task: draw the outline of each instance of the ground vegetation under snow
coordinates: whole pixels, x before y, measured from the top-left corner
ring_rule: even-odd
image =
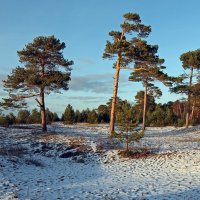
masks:
[[[100,199],[110,200],[147,199],[200,199],[200,126],[190,127],[190,129],[169,127],[159,128],[148,128],[143,139],[137,143],[131,144],[131,148],[134,153],[128,157],[121,156],[119,152],[123,149],[122,145],[115,139],[108,138],[108,125],[89,125],[85,124],[69,125],[57,124],[48,125],[48,134],[41,133],[40,127],[33,125],[19,126],[15,126],[8,128],[0,128],[0,199],[27,199],[36,200],[72,199],[89,199],[93,200]]]

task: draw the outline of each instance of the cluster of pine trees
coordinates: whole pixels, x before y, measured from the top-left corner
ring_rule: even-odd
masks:
[[[114,59],[114,65],[115,71],[113,97],[106,105],[102,105],[95,109],[91,110],[75,111],[69,104],[66,108],[61,118],[61,120],[68,124],[77,122],[100,123],[105,123],[110,122],[110,134],[114,133],[114,127],[115,121],[123,121],[119,116],[120,110],[131,115],[133,124],[142,123],[142,130],[144,131],[146,126],[184,125],[188,128],[189,124],[195,124],[199,122],[200,88],[200,49],[183,53],[180,58],[185,73],[177,77],[173,77],[164,72],[166,68],[164,65],[164,59],[158,56],[158,45],[150,45],[145,39],[151,33],[151,27],[143,24],[138,14],[134,13],[126,13],[123,17],[123,22],[120,26],[120,30],[108,32],[112,39],[106,42],[105,50],[103,54],[103,58],[108,59]],[[19,59],[23,66],[18,66],[12,70],[11,74],[3,82],[5,89],[8,93],[8,97],[3,99],[0,105],[4,109],[13,108],[23,108],[27,106],[25,99],[34,97],[41,111],[39,112],[35,110],[34,113],[28,111],[20,110],[16,118],[16,122],[27,123],[38,123],[40,117],[43,131],[47,131],[46,123],[58,120],[57,114],[52,112],[45,108],[45,96],[53,92],[57,93],[68,90],[69,82],[71,79],[71,66],[74,62],[63,57],[63,51],[66,44],[53,36],[40,36],[34,39],[32,43],[27,44],[22,50],[17,52]],[[121,69],[126,70],[131,70],[129,81],[139,82],[143,85],[144,90],[137,93],[136,98],[136,104],[131,105],[126,101],[122,101],[117,97],[119,77]],[[187,98],[183,101],[170,102],[166,104],[155,104],[155,98],[162,95],[162,91],[155,85],[155,81],[159,81],[169,88],[171,92],[184,94]],[[12,121],[14,115],[10,114],[10,116],[1,116],[1,121]],[[20,115],[26,115],[26,121],[21,120]],[[126,112],[126,108],[130,110]]]
[[[151,31],[151,27],[143,24],[138,14],[132,13],[126,13],[123,17],[123,22],[120,26],[120,31],[112,31],[108,33],[112,37],[112,41],[107,41],[104,53],[102,58],[114,59],[115,61],[114,66],[116,70],[114,81],[114,86],[111,110],[110,123],[110,134],[114,133],[114,128],[116,112],[117,108],[116,104],[117,100],[118,84],[121,69],[127,69],[132,70],[129,79],[130,81],[141,82],[144,88],[143,108],[142,117],[142,130],[144,131],[147,124],[147,114],[148,95],[153,95],[154,97],[163,95],[159,88],[155,85],[155,81],[161,81],[165,86],[170,87],[171,92],[185,94],[187,97],[185,123],[187,129],[194,119],[194,111],[197,107],[200,91],[200,76],[199,72],[200,66],[200,49],[183,53],[180,57],[185,73],[177,77],[172,77],[162,71],[167,68],[163,66],[164,60],[157,55],[158,49],[158,45],[154,45],[148,44],[144,38],[148,37]],[[193,100],[193,107],[191,110],[191,103]],[[155,113],[155,110],[151,111]]]
[[[34,109],[31,111],[30,111],[26,109],[20,109],[16,115],[11,112],[9,114],[5,115],[0,115],[0,125],[4,126],[8,126],[14,124],[37,124],[41,123],[41,112],[36,109]],[[56,112],[51,112],[47,107],[46,112],[46,120],[49,125],[50,123],[60,121],[60,119]]]

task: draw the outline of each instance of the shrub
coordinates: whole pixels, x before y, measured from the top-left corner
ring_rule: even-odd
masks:
[[[5,117],[4,116],[0,116],[0,126],[2,126],[7,127],[9,124]]]

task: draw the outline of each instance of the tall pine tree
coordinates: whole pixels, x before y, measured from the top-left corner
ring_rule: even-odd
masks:
[[[113,41],[111,41],[113,42],[107,41],[105,51],[103,55],[103,58],[107,58],[112,59],[117,57],[116,66],[115,65],[116,70],[114,80],[114,86],[112,102],[111,108],[110,121],[110,133],[114,132],[115,112],[116,103],[118,88],[118,84],[121,65],[121,63],[125,61],[125,56],[126,58],[127,53],[129,53],[130,42],[133,38],[133,36],[129,39],[128,40],[128,35],[133,35],[133,33],[136,37],[140,38],[143,37],[147,37],[151,31],[151,30],[150,26],[145,26],[145,25],[141,23],[141,20],[139,15],[135,13],[127,13],[122,17],[124,17],[124,21],[121,25],[121,31],[112,31],[108,34],[112,37]]]
[[[194,76],[198,75],[198,73],[197,73],[200,68],[200,49],[197,49],[197,50],[184,53],[180,56],[180,60],[182,61],[182,66],[186,72],[186,73],[180,76],[181,83],[178,83],[176,87],[171,88],[171,91],[177,93],[179,93],[187,95],[187,107],[186,114],[185,127],[188,128],[190,122],[191,108],[191,100],[192,96],[195,96],[196,91],[194,89],[198,87],[194,87],[194,79],[193,81]],[[188,70],[188,74],[187,72]],[[196,74],[195,72],[196,70]]]
[[[65,109],[64,113],[63,114],[63,120],[65,124],[73,124],[75,121],[75,113],[73,108],[69,103]]]
[[[130,81],[138,82],[142,82],[144,89],[143,119],[143,123],[142,127],[143,131],[145,130],[146,122],[147,100],[147,95],[148,93],[154,95],[152,96],[158,97],[162,95],[162,94],[158,87],[155,86],[154,83],[155,80],[158,80],[162,82],[166,85],[171,86],[171,82],[169,81],[173,79],[173,78],[164,73],[163,70],[165,67],[161,65],[164,63],[164,59],[160,59],[158,55],[155,54],[157,54],[158,46],[156,45],[148,45],[146,41],[141,40],[137,40],[137,42],[134,42],[134,49],[133,54],[131,51],[128,57],[129,57],[130,62],[132,59],[134,62],[135,55],[134,51],[136,51],[138,55],[138,59],[134,64],[133,72],[131,74],[129,78]]]
[[[66,47],[64,42],[59,42],[61,41],[53,36],[46,37],[40,36],[33,40],[33,42],[26,45],[25,48],[17,52],[20,62],[25,65],[22,67],[16,67],[4,82],[4,86],[9,93],[9,98],[5,99],[1,104],[5,107],[13,107],[17,108],[21,107],[26,106],[24,99],[32,97],[39,97],[39,99],[36,98],[36,100],[39,105],[41,112],[41,119],[42,127],[43,131],[47,131],[46,121],[45,102],[45,94],[49,94],[52,92],[58,93],[62,90],[68,90],[68,84],[70,80],[70,73],[71,69],[70,67],[73,63],[73,61],[70,61],[64,58],[63,53],[63,49]]]

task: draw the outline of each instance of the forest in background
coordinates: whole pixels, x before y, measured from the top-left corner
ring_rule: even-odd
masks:
[[[160,127],[165,126],[175,126],[179,127],[184,126],[187,106],[187,102],[183,99],[172,102],[172,101],[163,104],[155,102],[155,97],[148,95],[147,116],[146,126],[156,126]],[[46,111],[46,115],[47,123],[50,124],[53,122],[62,122],[65,124],[88,123],[95,124],[106,123],[110,123],[110,118],[111,98],[106,105],[100,105],[97,109],[93,109],[75,110],[70,104],[66,106],[61,117],[59,117],[57,113],[50,111],[47,107]],[[40,124],[41,120],[41,115],[39,110],[35,108],[31,111],[24,109],[19,110],[16,115],[11,112],[9,114],[0,116],[0,125],[6,127],[13,124]],[[131,106],[132,112],[133,121],[142,123],[143,107],[143,98],[144,94],[143,91],[139,91],[135,97],[136,102],[135,104],[127,103]],[[189,117],[191,117],[191,125],[196,125],[200,123],[200,105],[193,107],[193,114]],[[128,101],[118,98],[117,105],[119,106]]]

